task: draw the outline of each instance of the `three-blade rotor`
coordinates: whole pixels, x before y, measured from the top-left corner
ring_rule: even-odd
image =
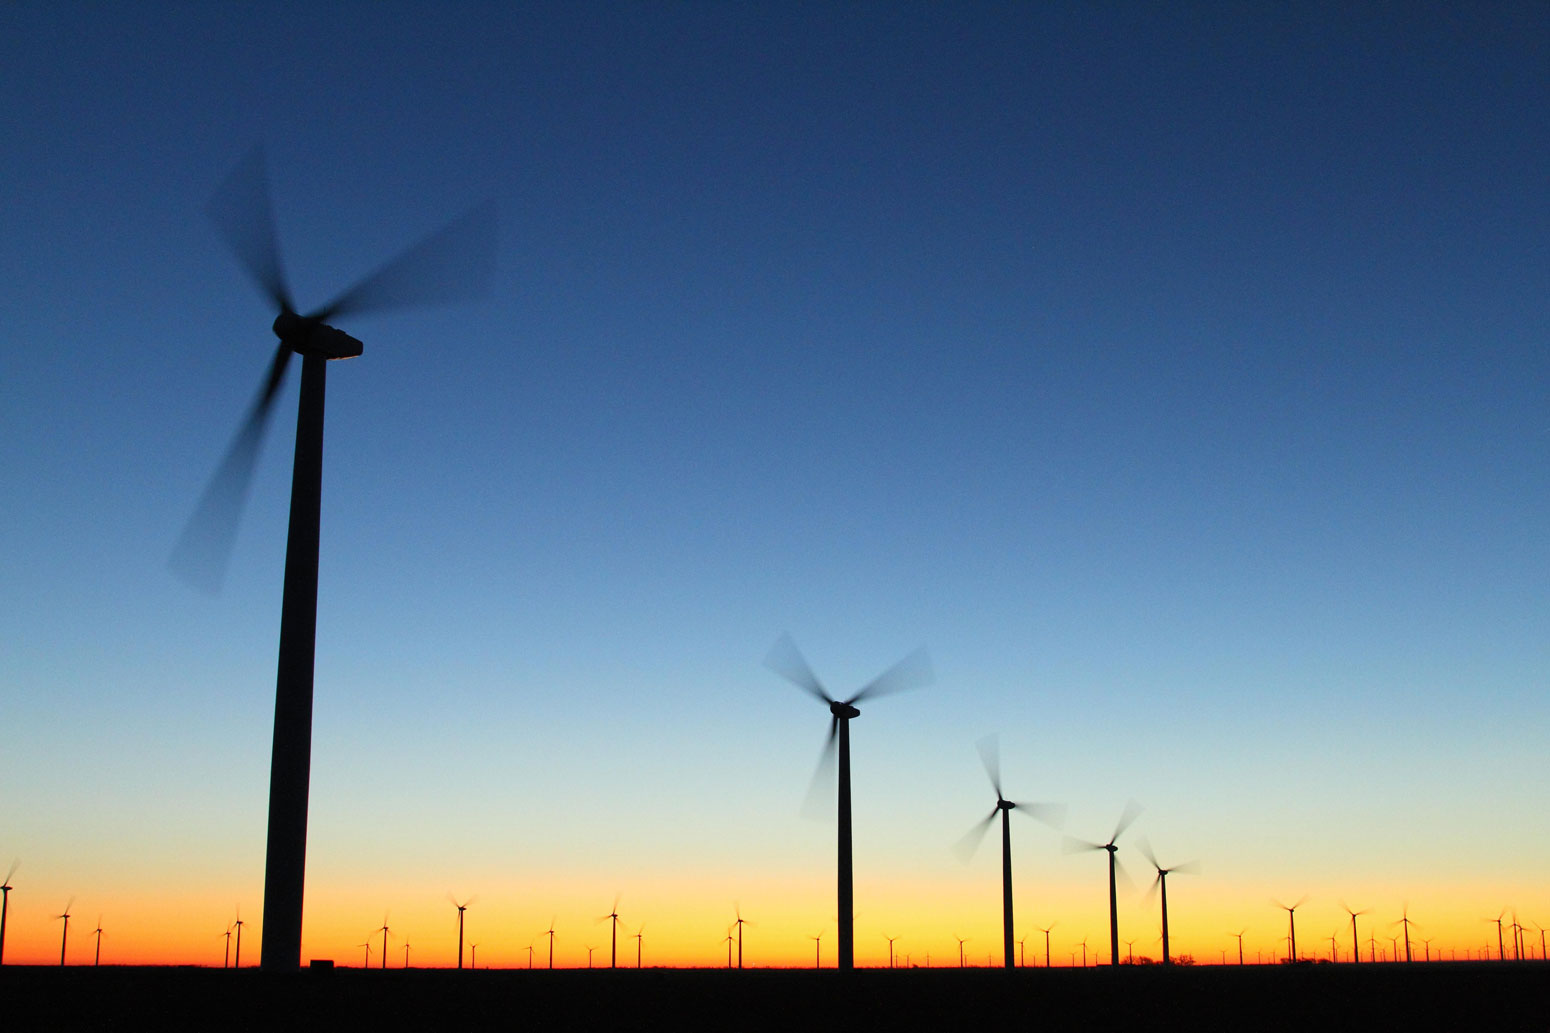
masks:
[[[271,328],[279,340],[256,395],[171,554],[169,565],[182,579],[211,594],[220,589],[266,430],[293,352],[331,359],[360,355],[361,343],[325,321],[348,314],[465,300],[484,295],[494,272],[496,224],[494,202],[486,202],[426,237],[311,314],[298,314],[281,263],[263,148],[255,147],[235,168],[212,197],[206,212],[249,276],[277,313]]]
[[[1149,900],[1155,896],[1166,877],[1172,874],[1200,874],[1200,865],[1198,861],[1191,861],[1165,868],[1158,862],[1148,841],[1144,838],[1137,842],[1138,847],[1157,873],[1147,891],[1146,898]]]
[[[960,859],[966,863],[973,857],[998,815],[1014,810],[1057,830],[1063,828],[1066,817],[1066,806],[1058,804],[1007,800],[1003,793],[1000,762],[999,739],[997,735],[988,735],[979,740],[976,744],[983,766],[997,797],[996,805],[959,840],[954,849]]]

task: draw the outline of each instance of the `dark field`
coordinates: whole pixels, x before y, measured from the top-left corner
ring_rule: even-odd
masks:
[[[287,976],[193,968],[80,968],[6,967],[0,970],[5,1030],[426,1030],[650,1028],[807,1031],[828,1030],[953,1033],[1007,1023],[1010,1030],[1086,1029],[1167,1030],[1550,1030],[1550,964],[1528,963],[1325,965],[1174,968],[859,971],[846,978],[833,971],[620,970],[568,971],[310,971]]]

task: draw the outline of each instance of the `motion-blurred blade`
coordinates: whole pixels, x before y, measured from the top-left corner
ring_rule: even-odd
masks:
[[[1143,809],[1135,800],[1131,800],[1127,804],[1117,824],[1109,842],[1114,843],[1119,837],[1139,816]]]
[[[976,746],[987,774],[997,795],[999,800],[1004,798],[1001,780],[999,745],[999,737],[995,733],[984,737],[977,741]]]
[[[1202,870],[1202,866],[1198,860],[1193,860],[1176,865],[1168,870],[1170,874],[1188,874],[1193,875],[1200,874]]]
[[[1103,845],[1084,840],[1068,835],[1063,838],[1062,848],[1063,852],[1069,854],[1091,851],[1105,850]]]
[[[1141,838],[1137,844],[1138,848],[1154,868],[1161,871],[1161,866],[1157,861],[1155,855],[1150,846],[1148,838]]]
[[[276,396],[293,351],[282,342],[277,348],[269,371],[248,413],[175,545],[168,562],[170,569],[189,584],[210,594],[218,592],[224,579],[240,519],[251,484],[254,470]]]
[[[775,642],[764,661],[766,667],[825,703],[834,702],[817,678],[789,634],[785,633]]]
[[[1163,877],[1161,870],[1159,870],[1150,884],[1144,896],[1144,902],[1149,904],[1155,898],[1162,883]]]
[[[865,686],[846,702],[856,704],[866,699],[902,692],[928,685],[934,681],[934,673],[928,652],[921,646]]]
[[[1034,802],[1013,801],[1015,812],[1024,814],[1058,831],[1063,829],[1067,818],[1067,807],[1061,804]]]
[[[206,210],[239,261],[277,309],[293,313],[294,307],[286,285],[278,249],[264,153],[261,145],[253,148],[237,165],[211,198]]]
[[[991,825],[1000,811],[999,807],[992,809],[989,815],[974,825],[955,845],[953,849],[961,862],[967,863],[976,853]]]
[[[426,237],[355,284],[317,313],[317,318],[326,320],[347,314],[473,300],[486,295],[494,274],[497,243],[496,204],[490,199]]]
[[[1113,857],[1116,877],[1116,884],[1128,893],[1135,892],[1136,885],[1116,853]]]
[[[19,858],[14,860],[8,871],[3,884],[9,884],[11,878],[19,868]]]
[[[828,813],[827,803],[832,803],[831,791],[834,784],[834,774],[837,758],[838,717],[834,717],[812,777],[802,807],[802,816],[810,818],[822,818]]]

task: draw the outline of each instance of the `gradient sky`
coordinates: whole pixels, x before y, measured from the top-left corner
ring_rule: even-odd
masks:
[[[203,213],[208,196],[255,142],[267,146],[281,248],[299,305],[317,305],[425,232],[492,195],[501,211],[499,272],[487,301],[342,322],[366,350],[329,375],[305,957],[350,959],[386,910],[421,964],[453,963],[457,893],[482,963],[515,965],[554,919],[557,964],[583,964],[613,898],[651,963],[724,964],[726,925],[743,908],[748,964],[810,964],[815,933],[834,957],[833,820],[799,813],[828,717],[760,663],[785,630],[839,696],[925,643],[937,685],[868,705],[854,727],[857,961],[956,957],[956,935],[981,962],[1000,940],[995,843],[963,866],[950,847],[994,802],[973,743],[999,731],[1009,796],[1067,803],[1071,834],[1102,841],[1131,797],[1147,806],[1120,857],[1144,887],[1143,835],[1166,862],[1199,858],[1204,872],[1170,884],[1175,949],[1214,961],[1242,928],[1249,951],[1277,949],[1297,897],[1299,946],[1326,946],[1352,904],[1385,942],[1404,905],[1439,946],[1477,950],[1503,907],[1550,922],[1544,875],[1550,648],[1546,340],[1550,333],[1550,13],[1543,4],[449,4],[48,4],[0,7],[1,204],[0,533],[9,548],[0,581],[0,864],[18,856],[5,960],[57,958],[61,907],[75,896],[71,958],[87,962],[99,913],[106,960],[221,962],[221,931],[241,906],[245,960],[257,961],[270,740],[296,376],[284,391],[220,596],[201,596],[167,572],[169,550],[258,385],[273,345],[269,312]],[[1054,959],[1107,939],[1103,857],[1062,853],[1060,835],[1025,821],[1015,837],[1020,936],[1055,921]],[[1155,904],[1121,894],[1122,937],[1155,957]]]

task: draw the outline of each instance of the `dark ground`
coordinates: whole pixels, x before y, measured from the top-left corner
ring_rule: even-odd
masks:
[[[951,1033],[1011,1021],[1012,1029],[1237,1030],[1431,1030],[1550,1031],[1550,963],[1526,962],[1089,969],[864,970],[852,973],[764,970],[477,971],[417,970],[305,972],[279,977],[249,969],[4,967],[0,972],[3,1030],[330,1030],[596,1030],[614,1026],[797,1032],[824,1030]]]

